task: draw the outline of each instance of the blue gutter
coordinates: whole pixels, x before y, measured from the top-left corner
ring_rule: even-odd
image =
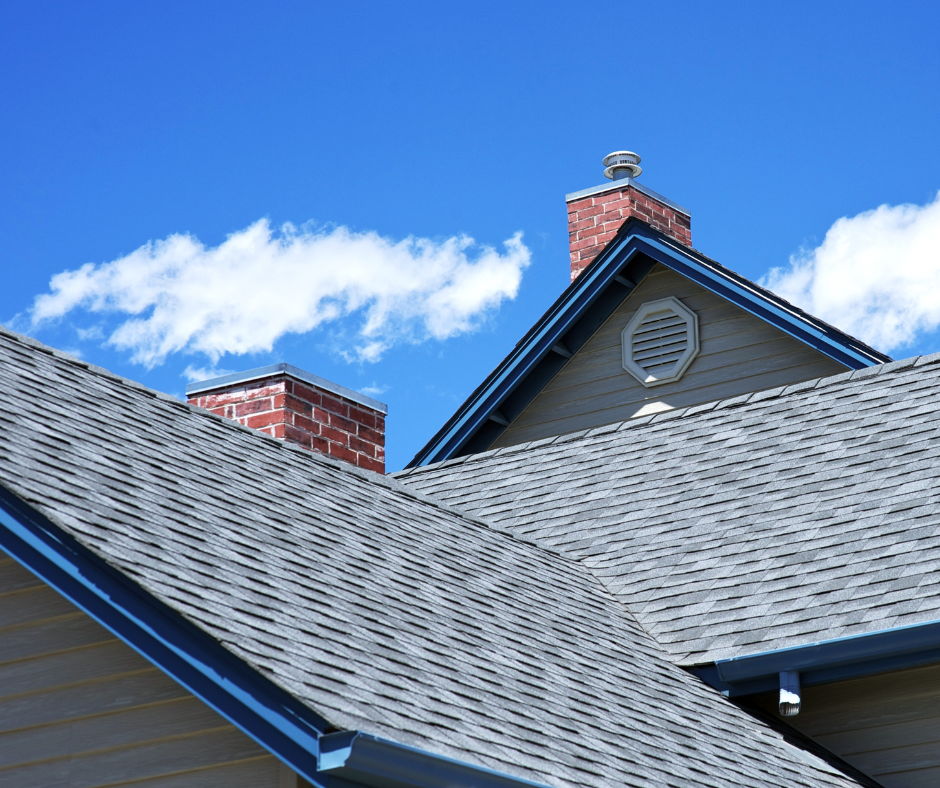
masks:
[[[798,672],[803,685],[820,684],[940,662],[940,620],[818,642],[809,644],[719,660],[709,665],[692,668],[695,673],[712,686],[729,696],[739,696],[777,689],[781,672]]]
[[[533,782],[445,757],[431,754],[419,749],[380,738],[358,731],[348,731],[326,735],[321,741],[321,770],[358,785],[382,788],[392,785],[413,786],[417,788],[436,788],[460,786],[471,786],[475,788],[511,788],[515,786],[530,788],[548,788],[543,784]]]
[[[0,546],[27,568],[151,662],[155,664],[233,724],[317,786],[325,785],[317,779],[318,738],[328,727],[325,720],[238,659],[215,640],[160,601],[150,595],[19,498],[0,485]]]
[[[688,252],[668,244],[661,235],[637,220],[631,220],[624,224],[622,231],[568,288],[530,332],[513,350],[478,390],[474,392],[449,421],[408,464],[409,468],[451,459],[485,422],[506,396],[514,390],[612,281],[640,254],[673,270],[852,369],[859,369],[891,360],[835,329],[812,321],[741,282]]]
[[[216,640],[150,594],[61,529],[41,513],[0,485],[0,547],[25,567],[298,773],[315,788],[414,786],[471,786],[482,788],[545,788],[531,782],[356,731],[327,733],[331,727],[325,719],[233,655]]]

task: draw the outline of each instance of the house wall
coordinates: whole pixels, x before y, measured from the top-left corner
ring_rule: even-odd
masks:
[[[801,713],[795,717],[785,718],[785,722],[816,741],[888,788],[934,788],[940,784],[940,664],[830,684],[803,688],[801,695]],[[762,696],[755,702],[776,715],[776,693]]]
[[[638,415],[712,401],[841,372],[847,368],[663,266],[657,265],[585,344],[494,442],[495,448],[625,420]],[[701,351],[680,380],[647,389],[622,368],[621,332],[639,305],[673,295],[698,314]]]
[[[296,777],[265,750],[14,561],[0,553],[0,788],[52,788],[129,785],[151,788],[198,788],[202,786],[298,788]]]

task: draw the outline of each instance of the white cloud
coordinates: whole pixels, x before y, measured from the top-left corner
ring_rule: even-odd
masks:
[[[89,327],[76,327],[76,333],[80,341],[94,341],[103,339],[105,335],[104,328],[100,325],[93,325]]]
[[[232,373],[233,370],[215,367],[203,367],[192,365],[188,365],[183,371],[183,377],[189,382],[200,382]]]
[[[388,386],[374,383],[373,384],[359,388],[360,392],[372,397],[377,397],[382,395],[388,391]]]
[[[531,254],[518,234],[504,242],[502,251],[478,245],[469,237],[458,236],[439,241],[410,237],[398,241],[370,232],[354,232],[345,227],[317,230],[286,225],[275,231],[262,219],[211,248],[189,235],[175,235],[148,243],[122,258],[53,275],[49,292],[37,297],[29,313],[34,326],[76,311],[119,315],[120,321],[107,340],[112,346],[131,352],[134,361],[154,367],[176,352],[202,353],[214,363],[225,353],[239,354],[270,350],[277,339],[286,333],[304,333],[354,315],[355,337],[347,351],[350,358],[373,362],[395,344],[445,338],[473,330],[488,311],[515,295]],[[335,328],[342,337],[349,334],[348,326]]]
[[[854,216],[841,218],[832,225],[820,246],[792,256],[787,267],[772,269],[761,283],[797,305],[886,352],[909,346],[920,336],[940,327],[940,196],[939,192],[934,200],[923,206],[908,204],[894,206],[884,205]]]

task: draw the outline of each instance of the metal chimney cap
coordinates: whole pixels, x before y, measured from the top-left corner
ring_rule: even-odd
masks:
[[[605,177],[611,180],[617,180],[625,178],[636,178],[642,173],[642,169],[639,165],[641,158],[637,153],[630,151],[623,150],[612,152],[604,157],[602,162],[605,168],[604,173]]]

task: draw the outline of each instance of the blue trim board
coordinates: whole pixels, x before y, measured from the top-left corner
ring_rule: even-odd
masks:
[[[327,728],[326,721],[225,650],[223,646],[104,562],[40,513],[0,485],[0,546],[19,562],[248,735],[318,787],[323,784],[316,777],[318,738]]]
[[[473,433],[489,419],[490,414],[500,406],[510,392],[520,385],[551,352],[551,347],[560,342],[619,275],[619,268],[599,267],[586,270],[566,292],[571,297],[556,303],[485,382],[485,387],[478,396],[473,395],[426,448],[407,467],[435,462],[455,456]]]
[[[537,784],[357,731],[331,732],[326,720],[225,649],[220,643],[144,590],[34,508],[0,485],[0,548],[139,653],[294,770],[316,788],[392,787],[472,786],[482,788],[532,787]]]
[[[416,788],[440,788],[444,786],[472,786],[476,788],[509,788],[513,786],[532,788],[547,788],[544,785],[440,756],[429,757],[425,751],[356,731],[327,734],[321,741],[321,769],[326,773],[338,776],[355,784],[377,788],[390,788],[400,786],[412,786]]]
[[[810,320],[780,302],[763,297],[753,286],[749,287],[742,280],[736,281],[692,259],[684,260],[676,256],[676,250],[657,240],[636,237],[636,243],[638,248],[658,262],[740,307],[751,314],[771,324],[853,370],[891,360],[881,354],[873,355],[870,348],[816,319]]]
[[[474,451],[483,451],[500,430],[494,430],[482,445],[472,445],[474,435],[480,432],[489,419],[516,391],[524,388],[526,379],[551,353],[551,349],[565,338],[596,304],[604,303],[610,310],[599,317],[605,319],[655,263],[660,263],[851,369],[858,369],[892,360],[887,356],[796,308],[764,289],[694,251],[681,245],[635,218],[623,224],[617,235],[602,252],[563,293],[536,324],[428,443],[415,456],[407,467],[414,467],[447,460],[466,452],[471,444]],[[603,297],[612,288],[617,288],[615,302]],[[537,392],[537,387],[523,398],[527,403]],[[539,388],[547,381],[538,381],[534,384]]]
[[[609,259],[613,247],[609,247],[576,279],[481,385],[470,396],[452,417],[406,467],[412,467],[441,461],[456,456],[469,437],[486,422],[490,415],[564,336],[615,280],[622,266],[617,267],[599,264],[602,258]]]
[[[711,664],[692,668],[694,672],[710,685],[732,697],[777,689],[779,673],[787,671],[799,672],[802,685],[814,685],[940,662],[940,620],[818,642],[809,644],[715,661]]]

